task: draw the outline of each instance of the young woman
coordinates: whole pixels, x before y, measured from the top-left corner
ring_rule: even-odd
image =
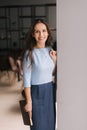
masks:
[[[23,62],[23,75],[24,89],[26,98],[26,102],[25,109],[27,113],[28,111],[31,117],[32,117],[33,124],[34,125],[29,128],[32,130],[55,130],[55,113],[54,92],[53,94],[54,87],[52,81],[52,77],[56,64],[56,53],[55,51],[51,49],[52,39],[51,32],[48,25],[45,21],[38,19],[40,20],[36,20],[34,24],[31,27],[26,37],[26,42],[27,46],[26,51],[24,55]]]

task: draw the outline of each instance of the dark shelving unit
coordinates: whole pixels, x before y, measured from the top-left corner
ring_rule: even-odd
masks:
[[[27,5],[19,6],[21,5],[9,6],[0,6],[0,64],[3,64],[1,60],[4,55],[7,62],[6,57],[7,59],[10,51],[16,52],[15,51],[15,49],[17,53],[20,50],[24,49],[25,45],[24,39],[25,35],[27,32],[29,28],[29,27],[34,20],[38,18],[41,18],[45,20],[50,24],[50,22],[52,22],[49,18],[49,14],[51,15],[49,10],[52,6],[54,10],[55,8],[55,18],[56,16],[56,4],[43,4],[39,5]],[[56,32],[56,28],[55,25],[52,25],[52,32]],[[56,22],[56,19],[55,20]],[[15,53],[14,54],[15,56]]]

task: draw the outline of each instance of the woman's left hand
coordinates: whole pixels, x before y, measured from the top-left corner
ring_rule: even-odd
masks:
[[[50,55],[56,65],[57,59],[57,52],[52,49],[50,51]]]

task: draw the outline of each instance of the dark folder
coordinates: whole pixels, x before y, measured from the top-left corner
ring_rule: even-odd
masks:
[[[25,107],[26,101],[24,100],[20,100],[19,102],[21,111],[24,124],[25,125],[31,125],[29,126],[33,125],[31,117],[30,119],[29,116],[28,111],[27,113],[24,109],[24,105]]]

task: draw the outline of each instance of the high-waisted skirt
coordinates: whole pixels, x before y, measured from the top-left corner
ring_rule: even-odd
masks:
[[[33,126],[30,127],[31,130],[55,130],[55,107],[54,92],[54,87],[52,82],[50,82],[45,84],[39,85],[32,85],[31,89],[32,101],[32,114]]]

